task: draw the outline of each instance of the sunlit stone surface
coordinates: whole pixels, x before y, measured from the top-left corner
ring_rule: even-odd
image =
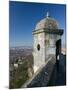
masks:
[[[57,40],[61,39],[61,36],[63,33],[59,28],[57,21],[49,16],[49,15],[47,12],[46,18],[43,19],[38,22],[36,26],[34,31],[33,32],[33,49],[34,63],[34,72],[35,72],[45,63],[46,63],[47,60],[50,55],[54,55],[56,59],[56,44]]]

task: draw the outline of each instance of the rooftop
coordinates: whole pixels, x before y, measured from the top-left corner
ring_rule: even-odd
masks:
[[[59,28],[58,23],[55,19],[50,17],[49,13],[47,11],[46,17],[39,21],[36,26],[35,30],[44,29],[42,28],[54,29],[58,29]]]

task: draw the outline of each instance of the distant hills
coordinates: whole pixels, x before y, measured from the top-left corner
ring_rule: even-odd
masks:
[[[34,47],[30,46],[13,46],[15,47],[10,47],[10,49],[14,50],[18,49],[16,50],[20,49],[18,50],[23,49],[32,49]]]

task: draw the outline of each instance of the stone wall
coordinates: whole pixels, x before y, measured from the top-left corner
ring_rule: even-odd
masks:
[[[50,79],[53,69],[53,68],[55,64],[55,57],[54,56],[50,56],[44,65],[41,67],[40,68],[32,77],[33,78],[31,78],[21,87],[23,88],[27,88],[30,87],[28,88],[33,87],[42,87],[47,86],[48,83]]]
[[[34,56],[34,69],[35,69],[35,67],[38,69],[41,66],[45,63],[45,57],[46,55],[45,55],[45,42],[44,41],[45,40],[45,34],[44,33],[39,33],[38,35],[37,34],[34,35],[34,46],[33,47],[34,47],[34,50],[33,50],[33,56]],[[40,49],[38,50],[38,47],[37,47],[38,45],[40,46]],[[35,70],[34,70],[35,71]]]

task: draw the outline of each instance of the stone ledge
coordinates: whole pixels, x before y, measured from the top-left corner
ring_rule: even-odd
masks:
[[[42,28],[43,29],[34,30],[32,34],[34,35],[35,34],[43,33],[43,32],[47,33],[54,34],[62,35],[63,33],[63,29],[54,29]]]

